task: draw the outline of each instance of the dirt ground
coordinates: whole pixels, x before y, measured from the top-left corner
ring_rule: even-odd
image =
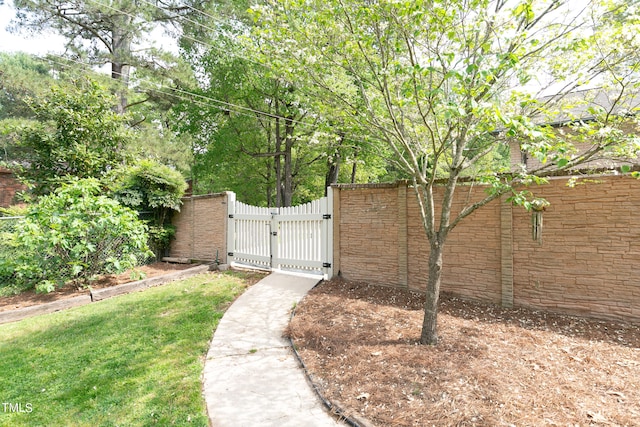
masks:
[[[48,294],[37,293],[34,291],[28,291],[9,297],[0,297],[0,312],[39,304],[77,296],[89,294],[89,289],[78,290],[74,285],[68,285]],[[130,271],[117,275],[108,275],[101,278],[91,284],[92,289],[99,289],[122,284],[145,278],[149,278],[192,267],[195,265],[189,264],[176,264],[170,263],[159,262],[135,268],[136,274],[132,275]]]
[[[314,381],[327,399],[339,405],[345,412],[365,419],[377,426],[639,426],[640,422],[640,331],[637,325],[586,319],[524,309],[508,309],[466,301],[446,295],[441,296],[439,323],[439,342],[437,346],[419,345],[423,298],[418,294],[338,280],[322,283],[308,294],[298,306],[288,331]]]

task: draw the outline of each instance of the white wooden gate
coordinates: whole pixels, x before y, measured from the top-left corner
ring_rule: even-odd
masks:
[[[332,277],[333,248],[332,207],[332,191],[329,187],[328,196],[299,206],[283,208],[270,208],[251,206],[235,200],[235,193],[229,193],[228,204],[227,246],[229,263],[251,266],[273,270],[290,270],[323,275],[327,278]]]

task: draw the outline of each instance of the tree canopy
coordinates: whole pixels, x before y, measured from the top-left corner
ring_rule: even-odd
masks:
[[[67,52],[72,58],[97,65],[111,64],[111,77],[122,83],[119,92],[118,112],[123,113],[128,104],[126,86],[128,86],[132,67],[162,70],[171,67],[175,59],[166,52],[156,47],[150,34],[165,25],[168,31],[172,25],[179,30],[185,18],[193,13],[194,6],[188,2],[176,2],[170,1],[154,3],[146,1],[132,2],[125,0],[106,3],[97,1],[17,0],[13,4],[17,12],[13,29],[31,31],[36,33],[50,28],[67,39]]]
[[[373,139],[384,141],[394,154],[392,162],[412,179],[429,245],[427,296],[421,341],[430,344],[437,343],[437,306],[443,261],[443,247],[451,230],[472,212],[504,194],[510,194],[512,201],[529,206],[528,192],[520,186],[540,179],[552,172],[582,162],[585,158],[571,157],[570,142],[557,137],[551,128],[540,124],[563,109],[542,102],[527,88],[541,75],[557,81],[583,83],[593,76],[610,77],[609,59],[619,55],[615,44],[601,44],[593,52],[589,42],[603,30],[603,21],[621,5],[594,2],[576,9],[574,2],[558,0],[546,1],[467,0],[370,2],[335,0],[326,1],[274,0],[254,8],[254,16],[260,25],[254,35],[260,46],[261,60],[297,84],[302,80],[314,89],[313,96],[332,108],[339,120]],[[487,157],[497,152],[511,137],[526,142],[527,151],[551,165],[535,174],[522,170],[500,175],[494,166],[477,168]],[[459,189],[460,178],[470,175],[490,185],[484,198],[470,201],[458,211],[452,211],[454,195]],[[611,149],[634,156],[636,148],[631,139],[605,137],[595,144],[591,159]],[[607,123],[584,124],[602,135]],[[623,61],[617,61],[621,68],[628,69]]]
[[[112,97],[106,89],[92,80],[80,80],[73,91],[54,86],[49,95],[43,98],[28,100],[29,105],[33,109],[35,122],[18,127],[16,131],[21,160],[18,175],[32,185],[34,193],[41,195],[50,193],[62,182],[66,181],[69,177],[82,178],[100,178],[110,170],[123,164],[127,157],[127,147],[133,137],[126,125],[126,117],[115,113],[113,109]]]
[[[309,201],[322,195],[328,183],[337,182],[339,176],[346,180],[377,180],[386,174],[386,163],[377,156],[382,151],[361,146],[359,141],[338,135],[326,122],[321,106],[308,96],[304,82],[293,83],[252,59],[255,46],[245,37],[252,25],[247,22],[245,11],[237,11],[228,21],[228,26],[220,28],[217,22],[199,27],[195,34],[206,42],[186,47],[186,54],[198,76],[199,85],[188,90],[193,96],[176,106],[175,111],[180,120],[176,127],[182,135],[190,135],[194,154],[193,174],[195,179],[195,191],[221,191],[231,189],[244,201],[258,205],[283,206]],[[341,174],[339,164],[346,165]]]

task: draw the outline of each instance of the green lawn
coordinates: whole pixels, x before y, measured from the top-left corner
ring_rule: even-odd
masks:
[[[248,275],[238,273],[210,273],[141,292],[122,296],[57,313],[36,317],[12,324],[0,325],[0,426],[189,426],[208,426],[201,382],[204,360],[213,332],[229,303],[246,288]]]

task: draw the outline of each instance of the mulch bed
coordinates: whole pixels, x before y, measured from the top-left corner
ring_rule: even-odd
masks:
[[[438,346],[419,345],[423,299],[420,294],[334,279],[321,284],[310,292],[297,307],[288,331],[312,378],[326,399],[340,406],[346,413],[365,418],[377,426],[629,426],[640,425],[640,331],[637,325],[581,318],[525,309],[509,309],[467,301],[447,295],[441,297]]]
[[[12,296],[0,298],[0,312],[10,310],[71,298],[82,295],[89,295],[89,289],[78,289],[72,285],[68,285],[53,292],[45,294],[38,293],[32,290],[28,291]],[[96,289],[101,289],[127,283],[145,278],[150,278],[193,267],[193,264],[177,264],[159,262],[139,267],[135,269],[136,274],[132,275],[131,272],[126,272],[119,275],[107,275],[95,281],[91,284],[91,288]]]

